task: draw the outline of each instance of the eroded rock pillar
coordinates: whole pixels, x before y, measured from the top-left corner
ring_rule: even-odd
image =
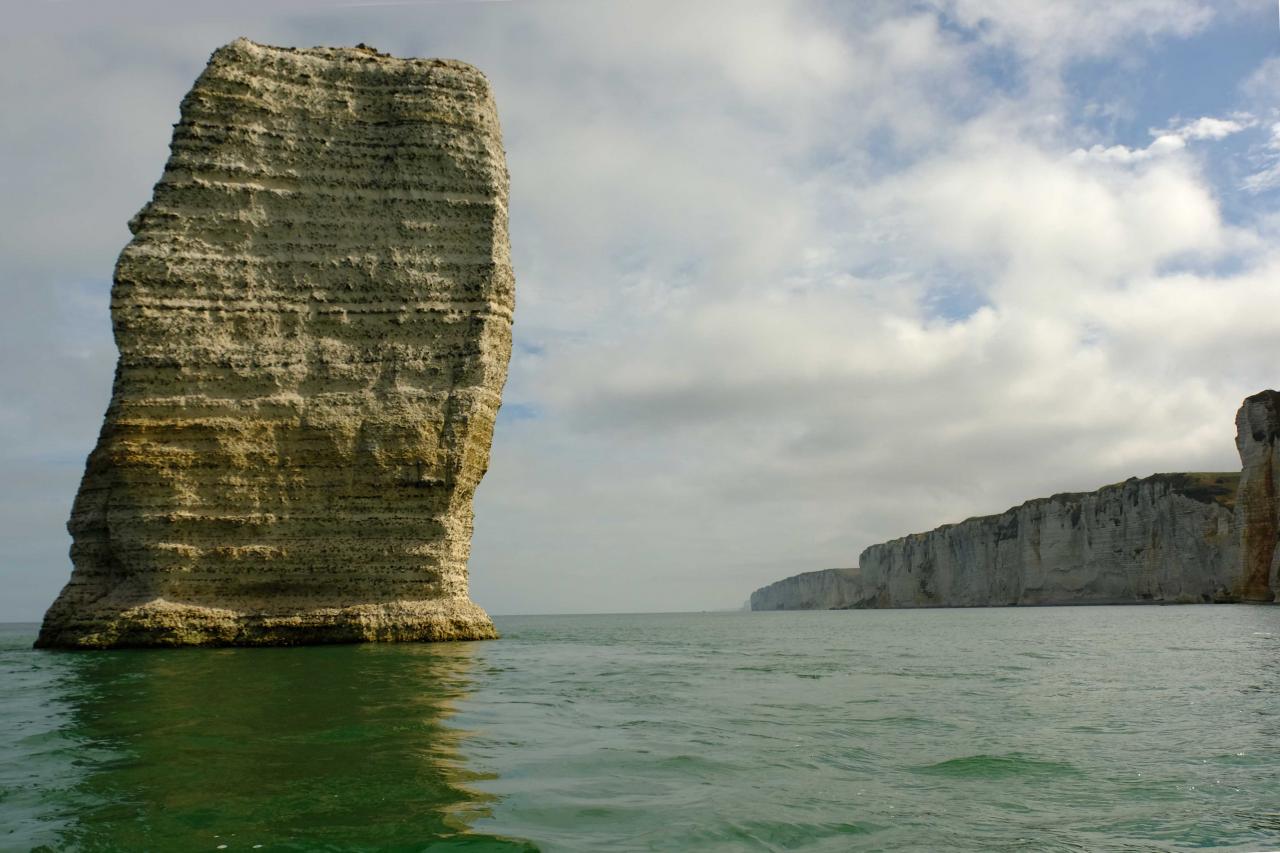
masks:
[[[169,160],[151,201],[129,224],[134,234],[115,269],[111,308],[119,359],[110,406],[71,515],[73,576],[45,618],[38,645],[79,647],[471,639],[495,636],[489,617],[469,599],[467,567],[472,529],[472,497],[485,469],[510,354],[514,288],[507,238],[508,176],[490,84],[478,70],[455,61],[392,58],[366,48],[284,50],[240,39],[218,50],[183,101]]]
[[[1236,442],[1243,466],[1237,501],[1237,522],[1240,526],[1242,569],[1240,598],[1247,601],[1274,601],[1280,588],[1280,450],[1280,393],[1270,390],[1247,397],[1236,417],[1237,434]]]

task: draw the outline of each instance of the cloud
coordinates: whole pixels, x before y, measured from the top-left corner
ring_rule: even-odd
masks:
[[[1260,150],[1255,151],[1255,158],[1263,166],[1245,177],[1241,184],[1242,189],[1252,194],[1256,194],[1268,191],[1280,186],[1280,122],[1271,125],[1268,138]]]
[[[1054,311],[1066,311],[1078,289],[1106,285],[1180,256],[1214,251],[1227,241],[1215,199],[1192,163],[1176,159],[1158,160],[1135,167],[1132,159],[1061,154],[1008,134],[1003,128],[980,124],[959,136],[955,147],[881,182],[866,195],[862,216],[895,222],[900,255],[909,258],[928,257],[936,263],[961,268],[1013,305],[1040,305],[1046,297],[1054,299]]]
[[[1106,146],[1096,145],[1087,150],[1078,149],[1071,155],[1078,160],[1088,159],[1120,164],[1130,164],[1176,153],[1186,149],[1188,141],[1220,140],[1256,125],[1257,120],[1246,112],[1227,119],[1204,117],[1167,129],[1150,131],[1154,141],[1144,148],[1132,148],[1121,145]]]
[[[1184,140],[1219,140],[1250,127],[1255,123],[1251,115],[1243,114],[1230,119],[1222,119],[1210,117],[1202,117],[1186,124],[1173,132]]]
[[[1249,99],[1259,104],[1275,105],[1280,99],[1280,57],[1272,56],[1263,60],[1251,74],[1240,83],[1240,89]]]
[[[1097,3],[1092,0],[1060,0],[1050,3],[1029,3],[1022,0],[951,0],[937,5],[961,25],[971,29],[985,42],[1015,51],[1028,63],[1058,69],[1064,62],[1107,55],[1130,39],[1185,38],[1202,30],[1210,24],[1219,8],[1206,0],[1131,0],[1125,3]]]

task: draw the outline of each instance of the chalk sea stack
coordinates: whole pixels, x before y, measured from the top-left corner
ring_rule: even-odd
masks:
[[[475,489],[484,473],[510,355],[514,289],[507,235],[507,171],[492,91],[480,71],[457,61],[391,58],[366,47],[285,49],[239,40],[217,50],[183,102],[166,167],[150,202],[129,222],[133,236],[116,265],[110,310],[119,356],[111,401],[70,517],[74,574],[46,616],[36,645],[50,647],[233,645],[481,639],[496,636],[490,618],[469,599],[467,576]]]
[[[1237,447],[1244,467],[1236,505],[1241,529],[1242,598],[1247,601],[1273,601],[1280,592],[1280,392],[1267,390],[1246,398],[1237,415]]]

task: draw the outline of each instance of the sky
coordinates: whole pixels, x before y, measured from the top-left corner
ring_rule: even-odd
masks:
[[[755,587],[800,571],[855,565],[864,546],[1058,492],[1085,490],[1151,472],[1238,469],[1232,418],[1243,396],[1280,385],[1280,29],[1271,0],[861,0],[545,0],[201,3],[8,0],[0,49],[0,621],[37,620],[71,573],[65,520],[109,398],[115,355],[107,309],[113,263],[162,169],[179,101],[215,48],[239,36],[289,46],[369,44],[396,55],[461,58],[483,69],[494,85],[511,173],[511,244],[517,283],[515,347],[488,473],[478,492],[471,570],[472,598],[495,614],[707,610],[740,607]]]

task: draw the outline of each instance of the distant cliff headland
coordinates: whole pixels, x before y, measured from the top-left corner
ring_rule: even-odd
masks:
[[[857,568],[826,569],[789,577],[756,590],[750,597],[751,610],[944,607],[1142,603],[1275,602],[1280,588],[1280,393],[1268,390],[1247,398],[1238,412],[1236,441],[1242,464],[1241,472],[1160,474],[1107,486],[1094,492],[1062,494],[1027,502],[997,515],[973,518],[872,546],[862,551]]]

